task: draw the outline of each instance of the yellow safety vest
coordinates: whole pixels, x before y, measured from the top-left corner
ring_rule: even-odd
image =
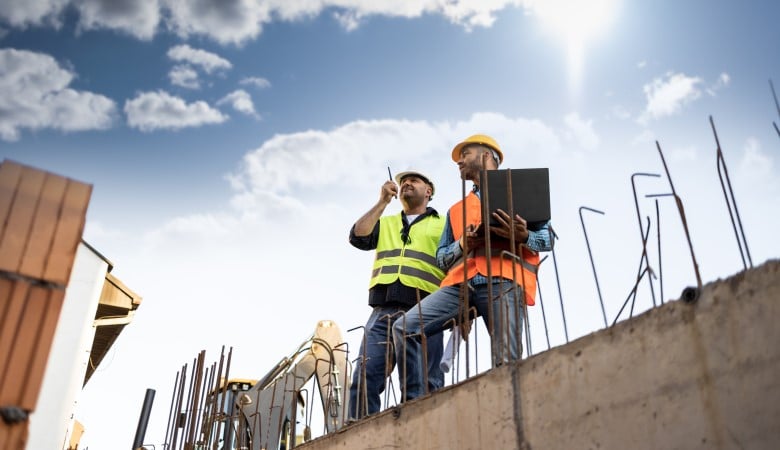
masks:
[[[373,287],[378,284],[390,284],[398,280],[407,287],[418,288],[429,293],[433,292],[438,289],[441,280],[445,274],[437,265],[435,256],[438,245],[445,221],[441,216],[429,215],[411,226],[409,232],[409,244],[404,243],[400,233],[403,227],[401,213],[391,216],[384,216],[380,218],[380,229],[372,275],[369,287]]]

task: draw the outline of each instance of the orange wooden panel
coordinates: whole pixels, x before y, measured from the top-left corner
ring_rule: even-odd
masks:
[[[10,298],[14,283],[12,280],[3,276],[0,276],[0,329],[3,329],[4,320],[11,303]],[[2,358],[0,358],[0,367],[4,367]],[[0,340],[0,344],[2,344],[2,340]]]
[[[22,326],[22,316],[29,289],[29,283],[22,281],[11,281],[10,284],[3,283],[2,288],[10,287],[6,293],[0,293],[0,299],[6,304],[2,307],[4,311],[2,321],[0,321],[0,393],[10,371],[13,369],[10,364],[11,354],[14,347],[18,331]],[[10,404],[6,398],[0,395],[0,405]]]
[[[23,168],[18,164],[5,160],[0,166],[0,237],[2,236],[5,228],[5,223],[10,211],[11,206],[17,190],[18,184]]]
[[[20,274],[39,279],[43,277],[46,261],[50,251],[58,220],[59,212],[62,204],[67,182],[66,178],[50,174],[46,174],[40,197],[34,216],[27,247],[18,270]]]
[[[55,332],[64,300],[64,290],[48,290],[45,296],[37,297],[29,301],[43,301],[44,316],[41,321],[35,349],[30,355],[31,361],[25,379],[25,385],[20,402],[23,407],[34,410],[36,406]]]
[[[17,450],[24,449],[28,440],[29,428],[29,420],[12,425],[7,425],[0,420],[0,450]]]
[[[38,286],[31,286],[27,296],[21,317],[22,322],[16,333],[8,360],[5,377],[0,387],[0,404],[7,405],[14,405],[30,411],[35,406],[30,404],[21,404],[22,397],[25,381],[29,374],[31,358],[37,345],[46,311],[46,300],[49,295],[49,290]]]
[[[10,211],[3,234],[0,238],[0,270],[4,270],[16,273],[20,263],[26,247],[33,218],[45,176],[45,172],[25,167],[22,171],[21,177]]]
[[[60,217],[43,277],[45,280],[63,285],[67,285],[78,245],[81,239],[86,218],[86,213],[92,189],[91,185],[68,179],[67,185],[63,201]]]

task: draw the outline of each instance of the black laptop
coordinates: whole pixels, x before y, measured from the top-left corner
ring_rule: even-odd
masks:
[[[491,213],[497,209],[501,209],[509,213],[509,188],[511,184],[511,196],[513,214],[518,214],[527,221],[529,229],[534,229],[551,219],[550,200],[549,175],[549,168],[526,168],[522,169],[510,169],[490,170],[480,173],[486,176],[486,180],[481,181],[480,194],[483,210],[487,200],[487,213],[490,219],[490,227],[499,225]]]

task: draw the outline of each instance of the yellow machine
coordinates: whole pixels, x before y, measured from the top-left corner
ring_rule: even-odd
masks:
[[[271,371],[260,380],[232,379],[220,383],[219,389],[208,394],[205,403],[200,439],[190,448],[228,450],[261,450],[276,449],[287,450],[302,442],[308,441],[312,435],[309,411],[321,406],[323,434],[338,430],[344,425],[348,409],[349,378],[346,346],[339,328],[333,321],[323,320],[318,322],[313,334],[288,356],[283,358]],[[306,389],[313,377],[317,388]],[[303,422],[303,431],[297,428]],[[308,420],[300,421],[305,416]]]

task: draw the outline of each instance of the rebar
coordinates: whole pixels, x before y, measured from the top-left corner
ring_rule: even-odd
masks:
[[[717,148],[717,166],[718,174],[735,236],[742,260],[744,269],[748,268],[745,258],[747,257],[750,267],[754,267],[752,261],[745,236],[744,231],[731,184],[727,169],[712,116],[709,119],[715,139]],[[725,185],[724,182],[724,174],[725,176]],[[728,186],[728,194],[726,189]],[[732,204],[733,206],[733,214],[732,211]],[[739,232],[737,230],[738,226]]]
[[[769,79],[769,82],[770,86],[773,96],[774,101],[778,114],[779,118],[780,116],[780,102],[778,102],[778,99],[771,79]],[[778,135],[779,138],[780,136],[780,129],[777,124],[773,121],[773,125]]]
[[[698,289],[701,290],[702,284],[698,266],[692,244],[682,201],[674,188],[672,180],[659,143],[657,140],[656,145],[671,188],[684,229],[690,252],[695,274]]]
[[[642,226],[641,215],[636,190],[634,176],[657,177],[661,178],[659,174],[647,173],[634,173],[631,177],[631,182],[637,217],[640,233],[640,238],[644,237],[645,232]],[[640,270],[643,263],[650,267],[649,260],[647,256],[645,245],[647,240],[643,239],[643,259],[640,263]],[[654,307],[656,306],[656,302],[653,283],[651,279],[648,276],[648,281],[650,288],[653,306]]]
[[[613,323],[613,327],[627,304],[630,298],[632,301],[629,317],[633,317],[633,310],[638,286],[644,274],[649,272],[652,276],[652,270],[649,265],[645,266],[643,270],[643,261],[646,257],[646,242],[649,235],[649,219],[647,216],[648,226],[647,232],[643,234],[643,251],[640,257],[640,262],[635,283],[631,291],[621,307]]]
[[[539,298],[539,302],[543,319],[543,321],[548,351],[551,347],[549,333],[544,306],[544,301],[543,303],[541,284],[537,272],[536,276],[537,284],[537,291]],[[539,266],[547,259],[549,255],[545,255],[540,261]]]
[[[564,308],[564,304],[560,282],[556,256],[555,251],[555,241],[559,237],[550,224],[549,230],[552,234],[551,245],[551,252],[553,257],[553,261],[556,281],[557,285],[560,303],[560,306],[563,323],[566,342],[568,343],[569,339],[566,318]]]
[[[599,299],[605,327],[608,326],[605,308],[600,288],[589,241],[582,214],[582,211],[585,210],[597,213],[603,215],[606,213],[586,206],[581,206],[579,209],[579,214],[583,232],[585,239],[591,265]]]

